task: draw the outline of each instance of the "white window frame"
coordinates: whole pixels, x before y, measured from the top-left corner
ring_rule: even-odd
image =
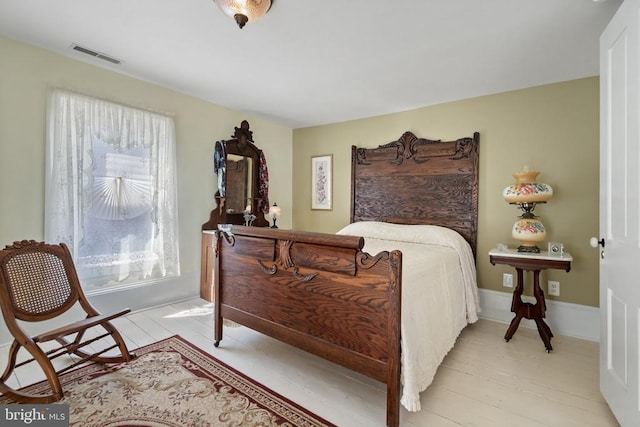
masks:
[[[45,211],[45,240],[52,243],[64,242],[70,247],[79,277],[87,294],[109,291],[124,286],[134,286],[180,275],[176,178],[175,131],[172,117],[60,89],[53,89],[48,94]]]

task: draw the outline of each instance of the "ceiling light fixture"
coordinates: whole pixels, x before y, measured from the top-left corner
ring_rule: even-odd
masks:
[[[243,28],[247,22],[253,22],[263,16],[270,9],[272,1],[270,0],[214,0],[220,9],[227,15],[234,18],[240,29]]]

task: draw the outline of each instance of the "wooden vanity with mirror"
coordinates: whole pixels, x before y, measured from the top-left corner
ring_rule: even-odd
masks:
[[[202,225],[202,241],[200,294],[203,299],[213,302],[213,263],[215,258],[213,236],[212,231],[217,229],[219,224],[251,225],[257,227],[268,227],[269,223],[263,213],[268,210],[267,187],[269,182],[261,183],[261,161],[266,170],[266,163],[261,149],[257,148],[253,140],[253,133],[249,128],[249,123],[244,119],[239,127],[235,127],[231,139],[216,142],[214,157],[215,169],[218,180],[218,190],[215,195],[216,206],[210,213],[209,220]]]

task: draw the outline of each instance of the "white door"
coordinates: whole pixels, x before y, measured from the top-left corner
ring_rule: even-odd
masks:
[[[640,42],[639,38],[640,0],[625,0],[600,38],[600,93],[601,97],[600,162],[600,238],[604,238],[605,246],[601,247],[600,274],[601,339],[600,346],[600,390],[622,426],[640,426],[640,395],[639,391],[640,375],[639,341],[640,303],[640,135],[638,129],[640,114],[639,80]]]

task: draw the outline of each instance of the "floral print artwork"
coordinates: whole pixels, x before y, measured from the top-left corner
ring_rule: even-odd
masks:
[[[327,178],[326,165],[323,163],[319,163],[317,167],[316,174],[316,189],[315,198],[317,204],[325,204],[327,200],[327,187],[326,189]]]
[[[331,156],[322,156],[312,158],[312,209],[322,209],[331,210]]]

